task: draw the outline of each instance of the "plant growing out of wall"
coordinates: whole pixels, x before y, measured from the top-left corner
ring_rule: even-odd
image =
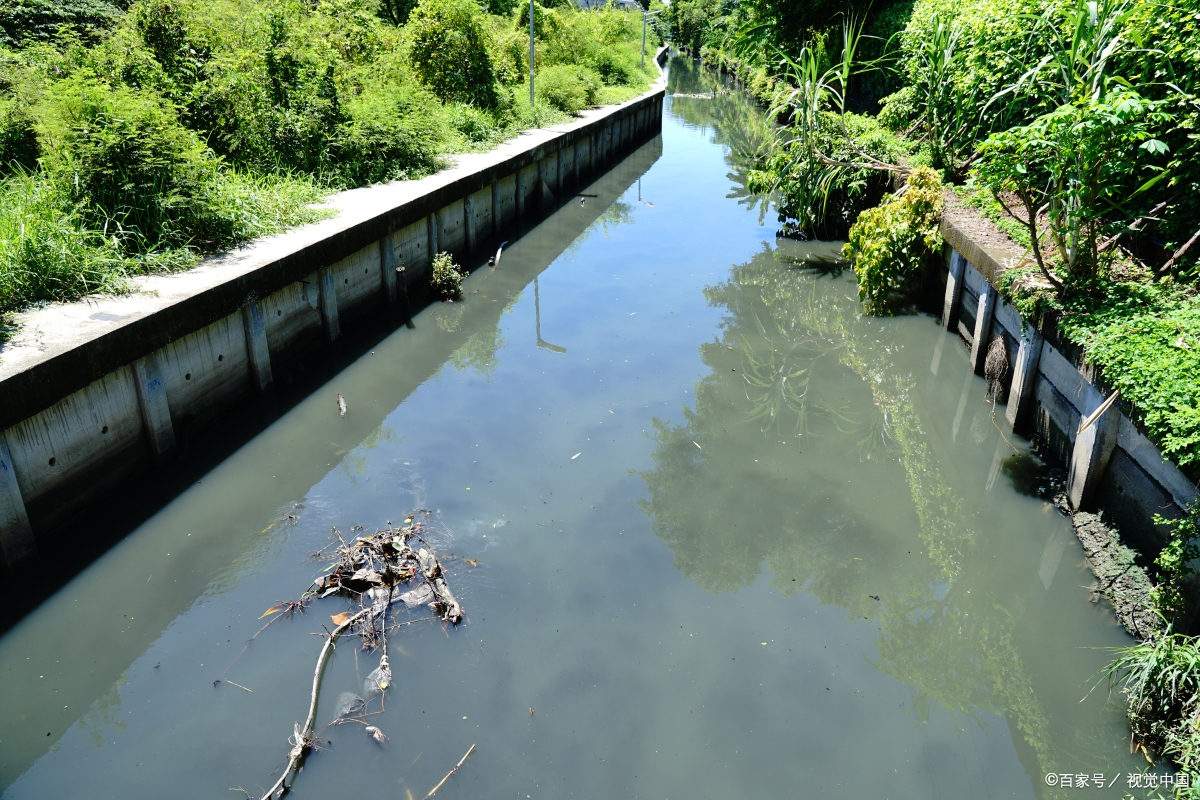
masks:
[[[919,274],[928,256],[941,248],[939,221],[943,206],[941,177],[930,167],[921,167],[912,172],[902,190],[879,206],[862,212],[851,229],[843,252],[852,262],[857,277],[860,297],[871,313],[889,314],[891,296],[907,280]]]
[[[453,301],[461,299],[462,295],[461,285],[463,277],[462,269],[455,263],[451,254],[447,252],[440,252],[433,258],[431,283],[435,294],[443,300]]]
[[[1153,591],[1152,596],[1155,606],[1166,618],[1171,619],[1186,609],[1182,584],[1197,573],[1194,564],[1200,557],[1200,500],[1189,506],[1184,517],[1172,521],[1156,514],[1153,519],[1155,525],[1166,525],[1171,529],[1170,539],[1157,558],[1155,564],[1158,569],[1158,584]]]

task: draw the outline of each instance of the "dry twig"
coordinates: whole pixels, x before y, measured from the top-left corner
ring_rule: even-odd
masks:
[[[472,744],[470,748],[462,758],[425,797],[424,800],[428,800],[433,797],[438,790],[444,785],[449,778],[453,776],[471,754],[475,748],[476,744]]]

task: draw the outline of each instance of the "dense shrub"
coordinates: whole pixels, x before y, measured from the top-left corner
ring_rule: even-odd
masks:
[[[19,0],[0,5],[0,208],[0,312],[29,301],[120,289],[130,273],[190,265],[198,253],[283,229],[322,215],[311,207],[324,191],[428,174],[440,167],[443,153],[488,147],[527,127],[564,122],[566,109],[626,98],[647,82],[650,73],[635,68],[641,17],[609,8],[578,14],[569,3],[538,11],[556,22],[539,31],[537,61],[552,91],[557,70],[567,91],[528,103],[527,40],[511,4],[490,1],[487,12],[470,0],[430,0],[418,6],[360,0],[134,0],[126,13],[96,0]],[[611,73],[616,85],[604,86],[582,57],[624,65]],[[549,37],[560,34],[575,44],[562,48]]]
[[[497,103],[496,78],[489,50],[487,30],[481,20],[482,10],[470,0],[422,0],[411,15],[408,27],[411,40],[411,59],[418,78],[442,99],[466,102],[483,107],[492,107]]]
[[[0,177],[16,170],[30,170],[35,168],[39,152],[36,134],[29,109],[19,100],[0,97]]]
[[[180,124],[173,108],[155,93],[122,87],[109,87],[83,72],[52,87],[38,130],[47,170],[68,177],[89,221],[106,232],[110,227],[135,230],[141,242],[185,242],[202,223],[199,219],[205,213],[199,201],[207,185],[216,179],[218,163],[195,135]]]
[[[17,45],[33,40],[47,41],[57,37],[64,28],[87,41],[95,41],[120,18],[124,3],[104,0],[5,0],[0,6],[0,44]]]
[[[363,92],[346,107],[346,119],[339,126],[331,144],[330,163],[325,171],[328,181],[339,186],[356,186],[405,178],[420,177],[436,170],[440,163],[439,154],[444,133],[438,119],[420,113],[423,99],[427,104],[430,98],[422,93],[389,86]]]
[[[813,185],[812,176],[820,171],[823,157],[856,162],[862,161],[859,150],[884,163],[898,163],[907,151],[905,144],[886,131],[871,117],[849,113],[841,115],[826,112],[820,115],[820,127],[813,137],[814,151],[810,153],[806,142],[796,136],[773,149],[760,167],[750,173],[750,187],[753,192],[776,192],[776,208],[786,233],[812,237],[835,237],[843,234],[860,213],[878,203],[888,189],[889,172],[864,167],[841,170],[831,174],[817,186]]]
[[[937,173],[928,167],[921,167],[910,174],[904,191],[875,208],[864,211],[850,230],[844,253],[851,261],[857,277],[860,297],[872,313],[888,313],[891,309],[890,301],[893,294],[921,272],[929,256],[940,251],[941,241],[939,226],[942,209],[942,182]]]
[[[596,72],[587,68],[556,64],[542,70],[535,79],[535,87],[537,95],[548,104],[568,114],[575,114],[583,109],[595,104],[602,81]]]

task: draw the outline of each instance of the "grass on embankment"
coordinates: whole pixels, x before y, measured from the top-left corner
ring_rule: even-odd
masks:
[[[585,107],[628,99],[644,90],[658,72],[639,65],[641,16],[607,8],[583,13],[571,5],[537,9],[537,100],[528,100],[528,5],[491,0],[485,9],[472,0],[321,0],[315,3],[273,0],[137,0],[124,11],[101,0],[69,0],[33,15],[0,9],[0,315],[34,303],[128,290],[130,276],[189,268],[204,254],[318,219],[329,212],[314,205],[334,191],[393,180],[423,177],[443,167],[447,154],[488,149],[526,129],[565,121]]]

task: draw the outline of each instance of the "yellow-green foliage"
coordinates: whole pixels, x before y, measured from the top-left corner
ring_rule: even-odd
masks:
[[[910,174],[904,191],[875,208],[862,212],[851,229],[843,252],[851,260],[857,277],[860,297],[871,313],[889,313],[889,298],[906,280],[919,274],[929,254],[940,250],[941,238],[938,227],[942,209],[942,182],[938,173],[927,167],[920,167]]]

